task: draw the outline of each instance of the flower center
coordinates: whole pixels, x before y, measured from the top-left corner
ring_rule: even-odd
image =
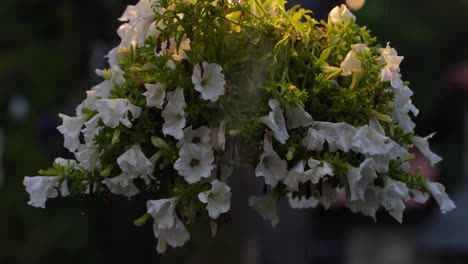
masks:
[[[196,159],[192,159],[190,163],[190,165],[192,168],[198,166],[200,164],[200,160]]]
[[[200,138],[196,137],[194,138],[193,138],[192,142],[195,143],[199,143],[201,141]]]

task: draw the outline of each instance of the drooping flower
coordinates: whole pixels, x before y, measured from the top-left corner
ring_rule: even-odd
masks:
[[[340,23],[343,23],[350,19],[353,20],[357,19],[355,17],[349,10],[346,6],[347,5],[342,4],[341,6],[337,6],[331,10],[330,14],[329,12],[329,17],[334,25],[336,25]]]
[[[129,5],[126,9],[123,14],[119,19],[121,21],[128,21],[128,25],[133,29],[135,35],[133,36],[134,42],[129,43],[132,45],[136,45],[139,47],[143,46],[149,28],[154,19],[154,11],[153,11],[155,0],[141,0],[135,5]]]
[[[126,99],[100,99],[96,101],[96,107],[104,124],[109,127],[113,128],[117,127],[121,123],[128,128],[132,127],[132,123],[130,121],[128,115],[129,111],[132,115],[132,120],[138,118],[141,114],[141,108],[132,104]]]
[[[314,126],[316,130],[320,133],[322,138],[326,140],[329,146],[330,151],[334,152],[339,149],[347,153],[351,148],[353,143],[353,140],[357,132],[356,128],[344,122],[336,123],[317,121],[319,122],[314,122]]]
[[[123,173],[119,175],[111,178],[106,178],[101,182],[106,185],[113,194],[123,195],[128,197],[129,199],[140,192],[135,185],[131,177],[132,176],[130,176]]]
[[[328,162],[324,161],[315,160],[314,158],[310,158],[308,161],[308,166],[311,168],[305,172],[305,176],[303,180],[304,182],[308,180],[315,184],[319,182],[324,176],[334,176],[333,168]]]
[[[85,127],[85,128],[81,130],[84,139],[85,145],[89,146],[94,144],[94,138],[100,131],[103,127],[99,126],[98,125],[101,118],[99,114],[98,114],[93,117],[84,123]]]
[[[204,126],[200,127],[196,129],[192,129],[192,126],[190,126],[185,128],[183,132],[184,132],[183,138],[178,142],[177,146],[180,148],[184,143],[188,143],[201,144],[209,145],[210,139],[211,130],[208,127]]]
[[[390,43],[387,41],[387,47],[379,50],[381,54],[380,58],[382,63],[385,63],[385,66],[381,70],[381,81],[389,81],[392,87],[397,88],[403,86],[403,82],[401,79],[401,75],[399,74],[400,70],[399,66],[404,58],[403,56],[398,56],[396,50],[390,47]]]
[[[59,117],[63,119],[63,123],[62,125],[57,127],[58,131],[64,136],[64,145],[69,151],[74,152],[78,147],[80,143],[79,137],[80,131],[82,127],[85,120],[83,117],[70,117],[66,115],[62,114],[59,114]]]
[[[353,140],[352,150],[358,153],[368,154],[372,155],[379,154],[384,154],[388,152],[393,146],[390,142],[389,138],[385,134],[383,129],[376,118],[374,117],[369,120],[369,125],[361,126],[357,131],[355,136]]]
[[[309,126],[313,123],[313,119],[311,115],[305,111],[303,107],[296,103],[294,104],[287,104],[286,107],[287,125],[289,129],[293,129],[299,127],[305,127]]]
[[[34,177],[25,176],[22,184],[26,187],[26,191],[30,194],[30,200],[27,204],[36,207],[45,208],[45,204],[48,198],[56,198],[59,194],[59,188],[60,190],[60,194],[64,197],[69,195],[68,187],[66,180],[61,183],[59,177],[55,176],[32,176]]]
[[[231,194],[230,187],[226,183],[218,181],[219,180],[215,180],[211,182],[212,188],[209,190],[198,194],[199,200],[207,205],[206,209],[208,210],[209,215],[212,219],[216,219],[222,213],[228,212],[230,208],[230,202]]]
[[[212,149],[208,147],[203,145],[199,145],[192,143],[187,143],[182,146],[179,152],[180,157],[176,161],[174,165],[174,169],[178,171],[179,175],[183,176],[187,182],[192,183],[198,182],[203,178],[207,178],[211,176],[211,172],[214,167],[213,164],[214,158]]]
[[[346,56],[344,60],[341,64],[340,67],[342,70],[341,76],[349,76],[355,71],[362,70],[361,61],[357,58],[357,54],[365,51],[369,51],[370,49],[364,44],[355,44],[351,46],[351,49]]]
[[[441,161],[442,159],[441,157],[434,153],[429,149],[429,146],[428,139],[432,138],[435,134],[436,133],[433,133],[425,137],[414,136],[412,137],[412,141],[414,144],[420,151],[429,161],[432,166]]]
[[[297,191],[298,189],[299,183],[304,181],[305,175],[304,171],[305,167],[305,161],[303,160],[298,161],[294,167],[290,170],[289,171],[282,181],[288,188],[289,190],[293,191]]]
[[[263,145],[263,152],[260,157],[260,161],[255,169],[255,175],[258,177],[264,177],[265,183],[273,187],[277,185],[278,181],[282,180],[288,173],[287,169],[287,165],[286,161],[281,159],[277,153],[273,150],[271,132],[265,134]]]
[[[271,221],[272,226],[276,226],[279,222],[279,219],[277,213],[277,207],[278,197],[272,193],[269,194],[263,197],[255,197],[253,196],[249,198],[249,206],[255,209],[260,215],[263,219]]]
[[[226,82],[224,78],[224,74],[221,73],[222,69],[220,65],[213,63],[209,63],[205,61],[203,63],[195,64],[192,76],[192,82],[194,85],[194,89],[201,93],[201,97],[205,100],[209,100],[213,102],[218,100],[219,96],[224,95],[225,91],[225,86]]]
[[[269,105],[272,110],[268,116],[264,116],[260,118],[260,121],[271,129],[273,132],[276,140],[282,144],[284,144],[289,137],[282,109],[280,108],[280,104],[278,100],[274,99],[269,99]]]
[[[393,102],[395,106],[393,110],[391,111],[391,115],[395,123],[399,124],[405,133],[413,132],[415,126],[414,122],[410,119],[409,112],[411,111],[415,117],[418,115],[419,111],[412,103],[411,97],[413,93],[409,87],[405,86],[401,86],[400,88],[394,89],[395,95]]]
[[[96,168],[99,163],[99,150],[98,146],[93,144],[87,145],[82,144],[78,146],[77,152],[74,153],[75,157],[79,162],[81,166],[90,171],[93,171],[95,167]]]
[[[307,149],[311,150],[320,151],[323,149],[323,145],[325,142],[325,135],[322,134],[317,130],[312,127],[309,127],[308,132],[306,136],[303,140],[302,143]]]
[[[148,178],[153,172],[154,167],[150,160],[145,156],[141,149],[139,145],[134,145],[120,156],[117,159],[117,163],[121,169],[123,173],[124,173],[128,176],[133,179],[137,177]]]
[[[146,204],[147,209],[147,213],[151,215],[154,219],[155,225],[157,225],[158,229],[166,229],[171,228],[174,224],[176,216],[175,208],[179,199],[175,198],[152,200],[148,200]]]
[[[374,161],[372,158],[368,158],[361,163],[359,167],[353,167],[349,169],[346,176],[348,181],[349,188],[348,197],[349,195],[348,201],[364,200],[364,195],[367,189],[372,185],[373,181],[377,178],[377,174],[374,168]]]
[[[404,200],[405,201],[409,199],[408,189],[405,183],[394,180],[387,177],[385,180],[385,185],[382,190],[382,204],[389,213],[391,215],[399,222],[401,223],[403,219],[403,212],[405,208]]]
[[[313,208],[317,206],[320,200],[315,198],[316,197],[311,196],[308,198],[305,196],[300,196],[294,197],[292,193],[288,193],[287,195],[289,204],[293,209],[302,209]]]
[[[146,83],[148,84],[145,84],[145,88],[148,90],[143,94],[146,98],[146,105],[149,107],[155,107],[161,109],[163,109],[162,108],[164,104],[164,100],[166,96],[166,85],[161,83],[151,84]]]
[[[440,183],[427,181],[425,185],[425,186],[435,199],[439,205],[442,214],[444,214],[456,208],[455,204],[454,203],[449,197],[445,191],[445,187],[441,184]]]
[[[168,102],[166,106],[162,112],[162,116],[165,122],[164,123],[162,129],[164,135],[170,135],[177,139],[181,139],[183,136],[183,129],[186,124],[185,113],[184,109],[186,108],[185,98],[183,92],[183,88],[179,87],[173,92],[168,92],[167,96],[168,98]]]
[[[354,213],[360,212],[364,215],[369,216],[376,220],[376,216],[375,215],[381,204],[381,197],[380,193],[382,192],[382,188],[377,186],[373,186],[365,190],[364,195],[364,199],[353,201],[347,201],[347,207]]]

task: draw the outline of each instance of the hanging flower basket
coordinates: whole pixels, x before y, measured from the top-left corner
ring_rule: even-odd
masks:
[[[24,184],[30,196],[29,205],[44,208],[47,199],[59,196],[100,195],[122,195],[131,198],[142,191],[155,198],[147,201],[147,213],[134,222],[138,226],[153,218],[154,233],[158,240],[157,252],[165,252],[167,243],[173,247],[183,246],[190,238],[187,226],[203,214],[215,219],[230,209],[231,190],[228,183],[235,165],[248,164],[255,168],[255,176],[260,177],[268,188],[265,197],[250,197],[249,204],[274,226],[279,222],[276,212],[276,204],[281,197],[287,197],[292,208],[331,207],[340,191],[346,193],[346,206],[353,212],[375,217],[376,212],[381,206],[398,221],[402,221],[405,201],[411,198],[424,204],[432,194],[443,213],[456,208],[441,184],[429,181],[418,173],[410,173],[409,162],[414,156],[409,152],[415,146],[433,165],[442,159],[429,150],[428,141],[433,135],[422,137],[413,134],[415,125],[409,116],[419,114],[410,98],[413,93],[402,78],[399,67],[403,58],[388,44],[383,48],[365,27],[357,26],[354,15],[343,5],[332,10],[327,21],[316,21],[309,16],[311,12],[296,6],[287,11],[283,0],[214,1],[210,0],[142,0],[134,6],[128,6],[120,20],[124,22],[117,31],[122,42],[107,55],[110,68],[96,71],[104,80],[86,93],[86,98],[76,109],[76,116],[60,115],[64,123],[57,128],[64,135],[64,146],[75,155],[75,160],[56,159],[51,168],[39,171],[41,176],[25,177]]]

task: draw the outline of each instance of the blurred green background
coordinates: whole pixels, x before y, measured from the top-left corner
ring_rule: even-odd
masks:
[[[22,185],[23,176],[35,176],[39,169],[48,167],[56,156],[70,157],[61,146],[63,141],[55,128],[61,123],[57,113],[73,114],[74,108],[85,96],[84,92],[99,81],[94,77],[94,67],[105,67],[104,53],[118,43],[116,29],[120,23],[117,19],[128,5],[136,1],[101,0],[91,1],[53,0],[2,0],[0,4],[0,19],[2,27],[0,35],[0,135],[4,144],[0,144],[0,215],[0,263],[142,263],[152,259],[152,263],[279,263],[267,260],[268,251],[278,250],[285,241],[280,239],[275,247],[266,246],[265,236],[283,235],[282,231],[263,230],[264,223],[255,214],[245,213],[254,218],[233,223],[234,227],[221,226],[220,236],[214,240],[209,239],[207,222],[200,221],[200,228],[192,232],[192,241],[183,249],[172,250],[163,257],[156,257],[150,224],[138,229],[131,226],[131,221],[144,211],[142,203],[113,199],[114,206],[110,206],[108,201],[98,201],[62,199],[48,200],[46,210],[26,206],[29,198]],[[433,0],[368,0],[361,9],[355,12],[359,24],[368,26],[384,45],[388,40],[405,58],[401,66],[404,79],[410,81],[415,94],[412,99],[421,112],[416,119],[417,133],[424,135],[438,131],[432,142],[433,149],[445,159],[437,168],[450,193],[463,182],[463,113],[466,101],[468,55],[468,0],[439,1]],[[331,241],[331,249],[336,249],[334,253],[313,253],[286,258],[290,260],[282,263],[353,263],[345,242],[335,244]],[[321,220],[339,213],[366,226],[379,226],[368,219],[356,218],[347,212],[323,212],[319,209],[302,217],[310,219],[310,225],[320,225]],[[322,0],[303,0],[303,4],[314,9],[316,18],[325,18],[331,7],[344,1]],[[245,239],[256,226],[263,231],[258,231],[257,239]],[[422,225],[426,220],[413,220],[410,211],[407,220],[415,226]],[[315,242],[306,236],[301,240],[310,243],[300,244],[305,250]],[[430,208],[421,212],[424,217],[431,217]],[[404,230],[408,226],[389,225]],[[457,261],[467,255],[457,253]],[[344,233],[337,233],[336,239],[342,238]],[[295,232],[286,238],[295,239]],[[467,226],[461,231],[468,235]],[[327,259],[328,254],[339,256]],[[125,209],[133,206],[138,209]]]

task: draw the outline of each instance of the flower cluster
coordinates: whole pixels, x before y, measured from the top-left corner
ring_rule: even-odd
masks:
[[[153,218],[154,235],[158,240],[157,252],[164,252],[168,244],[173,247],[183,246],[189,239],[188,224],[203,213],[214,220],[230,210],[231,189],[227,182],[235,164],[252,164],[258,177],[264,182],[267,194],[262,197],[251,197],[248,203],[275,226],[279,221],[276,211],[278,199],[286,196],[292,208],[331,207],[340,191],[346,193],[346,205],[350,210],[375,218],[377,210],[383,208],[398,221],[402,221],[406,201],[411,199],[424,204],[432,194],[443,214],[455,208],[443,185],[428,180],[418,173],[410,173],[409,162],[414,156],[409,151],[415,146],[433,165],[442,159],[429,149],[428,139],[434,135],[423,137],[415,135],[411,115],[417,115],[418,111],[411,101],[412,91],[402,79],[399,66],[403,59],[389,43],[383,49],[365,27],[357,26],[355,16],[343,5],[332,10],[327,21],[316,21],[309,16],[310,12],[297,6],[287,11],[283,0],[258,1],[174,0],[140,0],[136,5],[127,7],[120,20],[124,22],[117,31],[122,42],[107,55],[110,68],[96,71],[104,80],[89,91],[73,117],[62,114],[63,124],[57,128],[64,137],[64,146],[76,156],[74,160],[56,159],[51,168],[40,172],[41,176],[25,177],[24,184],[31,198],[29,204],[36,207],[45,207],[46,200],[57,196],[106,194],[123,195],[130,199],[142,192],[153,198],[147,201],[147,213],[134,222],[138,226]]]

